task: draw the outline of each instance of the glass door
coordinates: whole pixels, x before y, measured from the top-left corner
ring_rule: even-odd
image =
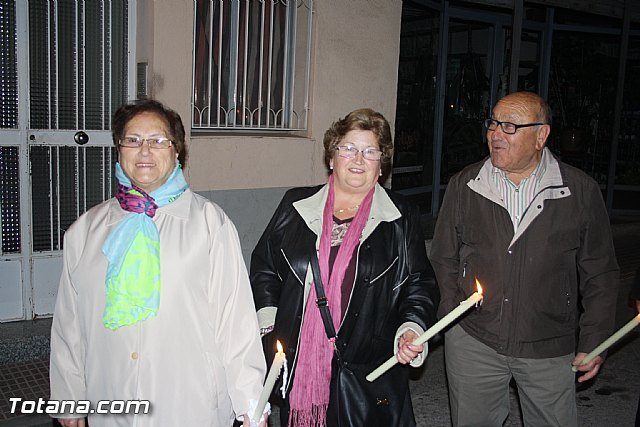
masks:
[[[398,77],[398,96],[395,127],[392,189],[402,192],[420,206],[423,212],[430,211],[430,195],[433,176],[433,151],[437,65],[440,25],[440,12],[434,9],[405,1],[403,6]]]
[[[468,165],[480,160],[488,155],[488,150],[483,137],[482,121],[488,117],[491,107],[491,75],[495,52],[494,45],[494,25],[479,22],[451,19],[449,29],[449,44],[446,74],[446,89],[442,151],[442,162],[440,179],[442,184],[446,184],[453,175]],[[501,82],[505,80],[504,76],[500,75]],[[498,52],[503,51],[499,47]]]
[[[110,137],[110,121],[113,110],[127,99],[129,62],[128,43],[129,4],[128,0],[83,2],[73,0],[39,1],[0,0],[2,23],[0,63],[3,73],[3,101],[0,108],[0,160],[2,255],[0,262],[0,321],[28,319],[50,315],[53,310],[60,273],[64,232],[76,218],[90,208],[113,194],[113,168],[116,156]]]

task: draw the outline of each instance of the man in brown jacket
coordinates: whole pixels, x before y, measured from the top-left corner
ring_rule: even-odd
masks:
[[[547,103],[535,93],[519,92],[504,97],[496,104],[491,117],[485,121],[490,158],[469,166],[451,179],[440,211],[432,244],[431,259],[441,291],[440,316],[445,315],[476,290],[476,277],[484,288],[484,301],[481,309],[472,311],[445,335],[445,354],[453,426],[501,426],[509,414],[509,382],[513,378],[517,383],[525,426],[576,426],[575,375],[571,369],[612,332],[619,278],[608,218],[598,184],[583,172],[557,160],[545,145],[550,132],[551,114]],[[596,375],[604,359],[599,357],[577,369],[582,372],[577,381],[586,381]]]

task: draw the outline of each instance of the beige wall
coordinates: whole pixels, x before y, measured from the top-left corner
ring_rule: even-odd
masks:
[[[309,132],[307,137],[199,136],[190,139],[187,178],[195,191],[281,187],[316,184],[326,181],[326,172],[323,160],[322,135],[331,122],[356,108],[366,106],[382,112],[393,125],[395,113],[401,10],[402,0],[315,0]],[[193,0],[138,0],[138,26],[137,61],[147,61],[149,65],[151,95],[175,109],[181,114],[187,128],[190,124]]]

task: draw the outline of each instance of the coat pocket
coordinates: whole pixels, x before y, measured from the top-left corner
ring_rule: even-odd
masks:
[[[398,257],[396,256],[390,264],[385,267],[375,274],[375,276],[369,282],[369,286],[373,285],[378,281],[382,279],[388,274],[393,271],[393,270],[395,266],[398,262]],[[394,285],[394,291],[397,286],[401,285],[401,283],[399,284]],[[407,280],[404,278],[403,282]]]

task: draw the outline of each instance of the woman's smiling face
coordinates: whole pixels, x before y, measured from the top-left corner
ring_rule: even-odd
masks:
[[[178,154],[173,146],[162,149],[151,149],[147,143],[143,143],[141,147],[135,148],[119,146],[119,161],[124,173],[128,176],[132,183],[149,194],[164,184],[171,174],[176,166]],[[142,139],[155,138],[171,138],[167,124],[160,115],[152,112],[142,112],[133,117],[126,125],[123,132],[124,137],[134,137]]]
[[[380,150],[380,148],[375,135],[372,131],[355,129],[355,130],[348,131],[337,147],[350,145],[355,147],[359,151],[354,158],[348,158],[341,155],[341,150],[336,150],[330,163],[333,167],[334,185],[344,192],[351,193],[368,193],[371,188],[376,184],[381,170],[381,160],[368,160],[363,157],[362,151],[368,148],[372,148],[376,150]]]

